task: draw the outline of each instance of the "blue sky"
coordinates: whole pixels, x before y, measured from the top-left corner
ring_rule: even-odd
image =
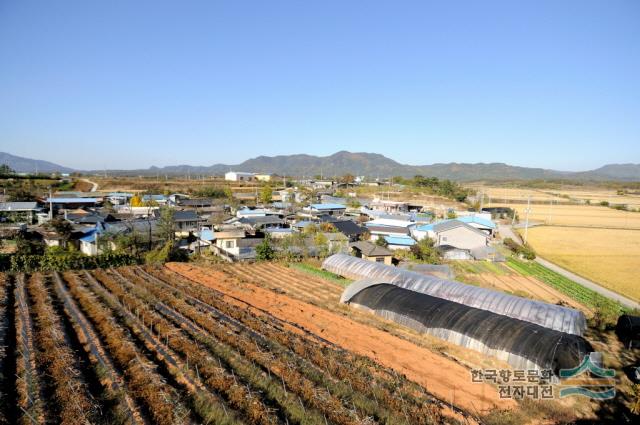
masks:
[[[52,161],[78,168],[137,168],[151,165],[237,163],[254,156],[299,153],[327,155],[339,150],[378,152],[404,163],[423,164],[438,162],[497,162],[569,170],[591,169],[610,162],[640,162],[640,2],[636,0],[588,1],[302,1],[16,1],[0,1],[0,151]]]

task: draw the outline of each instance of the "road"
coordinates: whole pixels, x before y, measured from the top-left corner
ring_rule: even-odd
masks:
[[[610,299],[617,301],[623,305],[632,308],[640,309],[640,304],[635,301],[601,286],[594,282],[584,278],[545,259],[540,257],[536,257],[535,261],[547,268],[583,286],[593,290],[598,293]],[[508,237],[520,244],[522,243],[520,236],[515,232],[510,225],[498,224],[498,231],[503,238]]]
[[[90,184],[92,184],[92,189],[91,187],[90,192],[96,192],[98,188],[98,184],[94,182],[87,179],[83,179],[81,180]]]

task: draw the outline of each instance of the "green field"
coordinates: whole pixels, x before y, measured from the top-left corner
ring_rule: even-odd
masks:
[[[590,308],[599,308],[603,306],[622,312],[626,310],[622,305],[551,270],[537,263],[519,260],[512,257],[507,259],[507,264],[516,271],[525,276],[532,276],[538,279],[584,305]]]

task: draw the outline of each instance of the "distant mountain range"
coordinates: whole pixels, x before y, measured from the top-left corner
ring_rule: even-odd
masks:
[[[69,173],[73,171],[73,169],[46,161],[26,158],[17,156],[2,152],[0,152],[0,164],[5,164],[7,165],[17,172],[26,173],[50,173],[54,172]]]
[[[299,177],[321,175],[328,177],[350,174],[384,178],[392,176],[410,177],[416,175],[430,176],[461,181],[488,180],[511,180],[554,179],[640,181],[640,164],[609,164],[594,170],[579,172],[569,172],[546,169],[514,166],[502,163],[451,163],[414,166],[399,163],[380,154],[370,153],[354,153],[346,151],[341,151],[325,157],[302,154],[274,156],[259,156],[235,165],[219,164],[208,166],[181,165],[132,170],[107,170],[107,173],[120,175],[185,174],[223,174],[228,171],[260,172]],[[72,172],[70,168],[48,162],[19,157],[0,152],[0,164],[6,164],[18,172]]]

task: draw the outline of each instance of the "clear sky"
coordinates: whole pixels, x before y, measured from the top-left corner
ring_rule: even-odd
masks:
[[[63,1],[0,0],[0,151],[51,161],[78,168],[140,168],[155,165],[237,163],[254,156],[299,153],[327,155],[339,150],[378,152],[404,163],[423,164],[438,162],[497,162],[569,170],[591,169],[611,162],[640,162],[640,0],[464,1],[303,1],[160,1]]]

